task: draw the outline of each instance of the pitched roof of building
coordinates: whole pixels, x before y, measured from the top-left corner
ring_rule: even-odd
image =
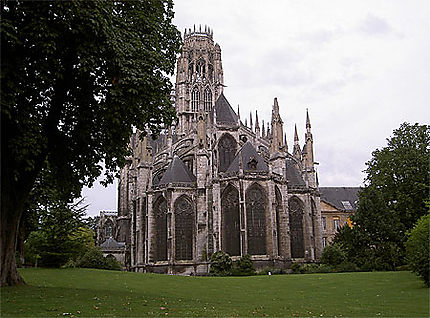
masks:
[[[358,193],[361,187],[320,187],[319,189],[321,193],[321,200],[333,206],[339,210],[344,211],[352,211],[357,210],[358,204]]]
[[[269,169],[267,164],[262,157],[258,154],[256,150],[250,142],[246,142],[238,152],[226,172],[235,172],[239,171],[239,166],[240,156],[242,157],[243,169],[245,171],[268,171]]]
[[[238,123],[238,117],[237,115],[227,100],[223,93],[221,93],[215,104],[214,110],[216,114],[216,119],[217,123],[224,124],[228,124],[233,125]],[[213,114],[211,114],[212,120],[213,118]]]
[[[103,242],[100,246],[101,249],[104,250],[123,249],[125,246],[125,242],[118,242],[114,239],[111,237],[108,238],[108,239]]]
[[[178,156],[174,156],[172,161],[167,168],[165,172],[159,182],[159,184],[178,183],[194,183],[197,179]]]
[[[305,186],[306,184],[303,179],[300,172],[296,167],[294,161],[291,159],[287,159],[286,162],[286,172],[287,176],[286,176],[288,184],[288,185],[295,186]]]

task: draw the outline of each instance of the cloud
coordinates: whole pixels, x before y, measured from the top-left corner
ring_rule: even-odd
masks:
[[[367,15],[367,17],[360,23],[359,27],[360,31],[366,34],[371,35],[381,35],[391,33],[393,32],[393,28],[384,20],[383,19],[373,15]]]

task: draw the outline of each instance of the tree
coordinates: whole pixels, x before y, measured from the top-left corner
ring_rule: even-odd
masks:
[[[406,247],[407,257],[409,265],[413,271],[423,279],[427,287],[430,287],[430,214],[427,214],[418,220],[415,226],[410,232],[406,243]]]
[[[159,1],[81,1],[47,2],[11,1],[4,0],[1,5],[1,170],[1,204],[2,208],[0,245],[1,257],[1,286],[17,284],[23,281],[16,269],[15,253],[20,221],[27,204],[29,196],[41,174],[48,171],[56,191],[69,195],[69,199],[79,196],[83,185],[91,185],[101,173],[103,162],[106,169],[106,182],[112,181],[118,166],[123,165],[128,151],[127,144],[133,132],[133,127],[142,131],[159,132],[162,127],[171,123],[175,116],[170,97],[172,87],[168,75],[173,74],[176,56],[180,46],[180,34],[172,23],[173,13],[171,0]]]
[[[339,243],[346,249],[349,261],[353,261],[358,265],[378,269],[394,269],[404,259],[406,234],[420,217],[427,213],[425,202],[429,197],[430,172],[428,167],[430,160],[430,130],[428,125],[412,125],[405,123],[398,129],[394,130],[392,138],[388,139],[388,145],[384,148],[375,150],[372,154],[372,158],[367,164],[365,186],[359,193],[359,208],[351,220],[355,223],[353,230],[343,227],[334,240]]]

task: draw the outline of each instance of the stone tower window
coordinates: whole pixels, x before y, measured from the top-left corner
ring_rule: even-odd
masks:
[[[192,112],[197,112],[198,110],[199,103],[200,99],[200,93],[196,86],[192,91],[191,102],[191,108]]]
[[[205,61],[203,60],[199,60],[196,64],[196,71],[200,79],[201,78],[205,78],[206,76],[206,70]]]
[[[206,88],[205,92],[204,93],[204,111],[210,111],[210,110],[212,106],[212,94],[209,88]]]

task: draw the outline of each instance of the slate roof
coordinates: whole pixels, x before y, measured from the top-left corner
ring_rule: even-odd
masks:
[[[160,185],[164,184],[173,183],[194,183],[196,180],[196,178],[190,170],[186,166],[183,162],[178,156],[174,156],[172,161],[167,168],[165,172],[159,182]]]
[[[361,187],[320,187],[319,189],[321,193],[321,200],[333,206],[339,210],[344,211],[350,211],[357,210],[358,204],[358,193]],[[348,204],[344,205],[341,201],[349,201],[351,207],[348,206]]]
[[[223,93],[221,93],[221,94],[215,103],[214,111],[216,112],[216,117],[217,123],[223,124],[234,125],[238,123],[238,116],[230,105]],[[213,121],[213,113],[211,113],[211,118]]]
[[[235,172],[239,171],[239,159],[242,155],[243,171],[268,171],[269,169],[267,164],[262,157],[258,154],[256,150],[250,142],[246,142],[238,152],[226,172]],[[256,162],[256,169],[251,168],[249,164],[248,164],[253,158]]]
[[[109,250],[124,249],[125,247],[125,242],[118,242],[114,239],[111,237],[106,240],[100,246],[101,249],[105,250]]]
[[[286,162],[286,169],[287,179],[288,185],[293,186],[297,186],[301,187],[306,185],[306,184],[302,177],[300,172],[296,167],[294,161],[291,159],[287,159]]]

